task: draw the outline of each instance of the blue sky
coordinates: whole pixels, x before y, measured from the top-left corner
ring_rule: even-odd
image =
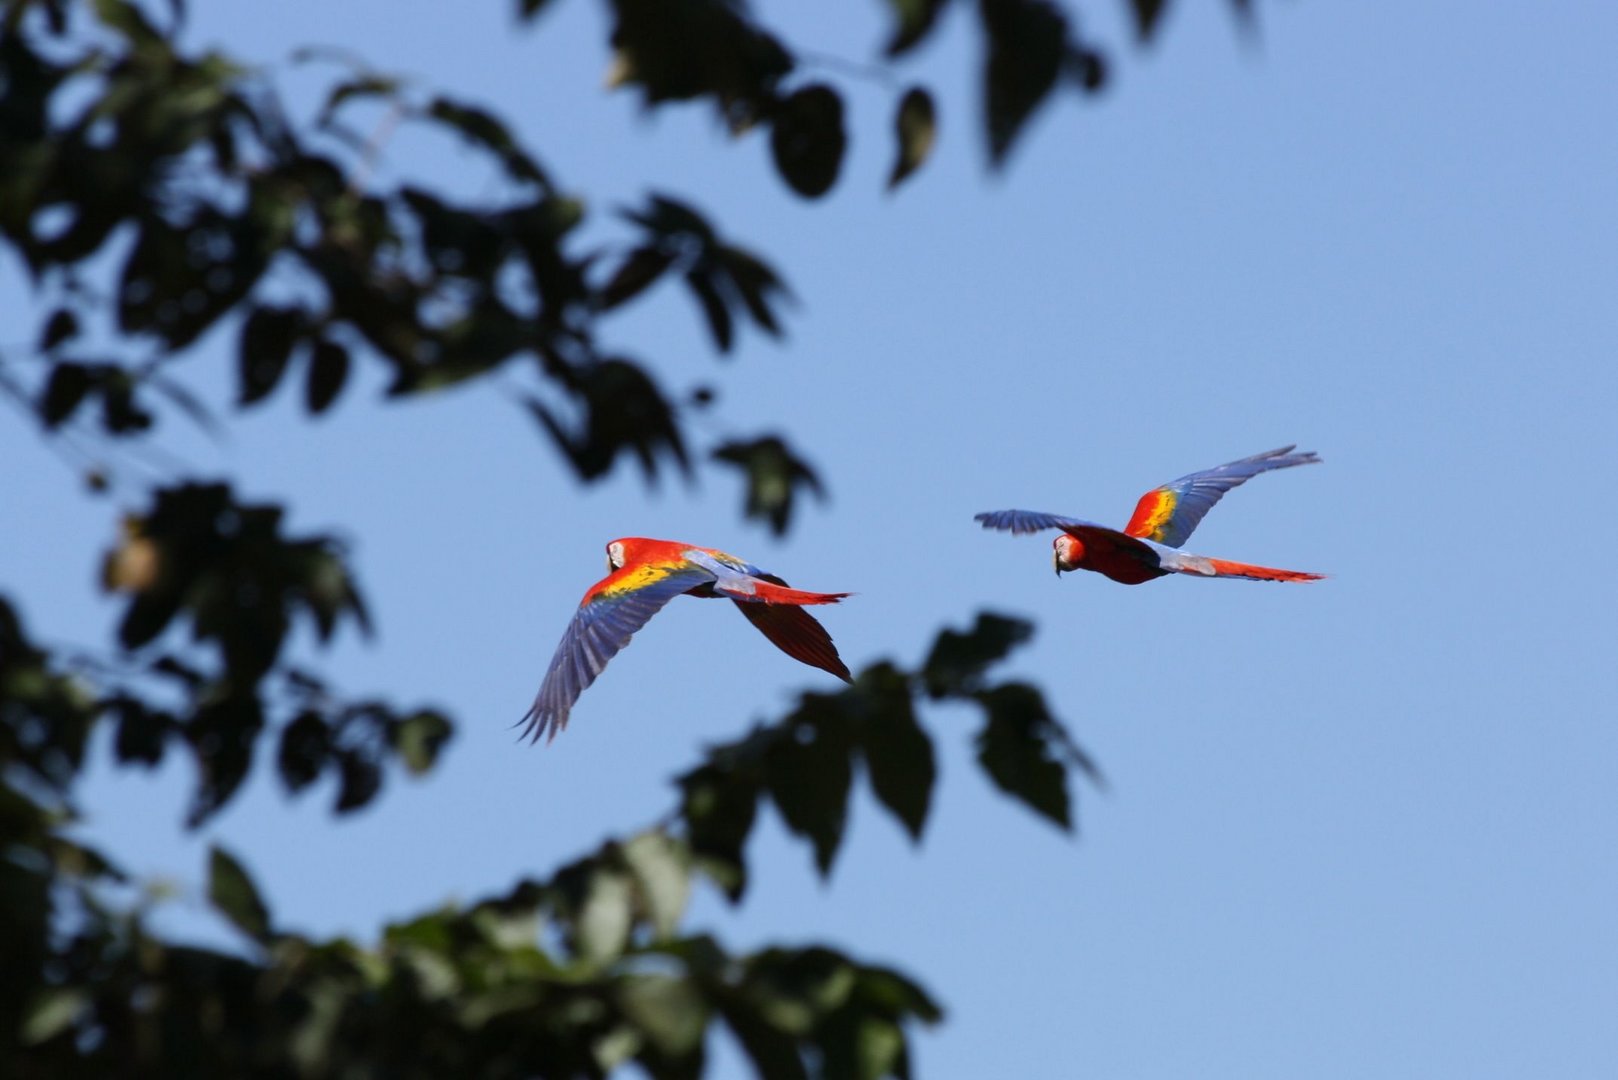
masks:
[[[289,804],[268,776],[200,835],[179,832],[187,776],[93,772],[88,831],[140,873],[177,882],[176,933],[216,935],[200,894],[206,843],[218,839],[244,854],[286,926],[365,935],[382,919],[499,889],[660,815],[694,753],[829,681],[781,656],[723,605],[674,602],[616,659],[551,748],[516,746],[511,733],[580,594],[599,576],[604,542],[621,535],[665,536],[735,551],[805,587],[859,594],[823,617],[850,664],[917,659],[937,628],[988,608],[1034,618],[1040,633],[1009,670],[1038,682],[1110,779],[1107,792],[1083,791],[1075,840],[992,793],[971,760],[969,713],[933,713],[943,772],[927,834],[916,848],[862,795],[844,852],[825,886],[772,818],[754,839],[755,888],[740,911],[701,897],[690,921],[735,945],[822,938],[915,973],[949,1008],[948,1023],[918,1040],[922,1076],[1592,1077],[1618,1074],[1618,711],[1612,703],[1618,591],[1605,551],[1618,520],[1607,490],[1618,454],[1618,187],[1617,7],[1594,4],[1260,5],[1258,35],[1238,34],[1221,5],[1178,5],[1151,50],[1119,49],[1112,89],[1098,101],[1065,96],[1039,114],[1003,176],[985,170],[976,102],[977,41],[962,7],[907,72],[937,89],[945,126],[936,158],[897,196],[884,193],[893,87],[848,81],[852,151],[831,197],[805,205],[773,177],[762,136],[731,143],[701,108],[642,115],[632,95],[602,93],[605,28],[597,5],[562,2],[533,30],[510,35],[508,6],[288,3],[194,7],[191,38],[270,64],[303,42],[330,41],[510,115],[557,177],[609,209],[656,187],[688,198],[779,265],[799,298],[784,345],[745,331],[733,359],[715,360],[686,296],[660,290],[609,327],[622,349],[655,365],[670,386],[711,378],[721,401],[699,434],[788,430],[831,486],[782,543],[742,520],[728,474],[649,490],[628,472],[592,489],[576,484],[502,386],[383,407],[371,370],[321,423],[302,423],[295,393],[239,418],[222,446],[175,427],[162,445],[257,497],[290,499],[296,526],[348,536],[382,632],[375,643],[343,642],[328,668],[346,688],[447,707],[462,725],[439,771],[333,827],[326,792]],[[1222,501],[1187,546],[1194,552],[1332,574],[1311,587],[1169,579],[1136,588],[1050,571],[1048,540],[981,532],[971,514],[1014,505],[1123,524],[1141,492],[1175,476],[1294,441],[1327,463],[1260,478]],[[118,607],[92,590],[112,515],[15,421],[0,429],[7,494],[0,577],[42,637],[104,641]],[[763,6],[788,39],[820,54],[863,60],[884,37],[883,4]],[[489,170],[469,155],[404,134],[390,145],[378,179],[420,174],[470,195],[491,190]],[[231,334],[217,335],[191,364],[210,401],[226,407]],[[12,261],[0,262],[0,308],[15,327],[31,302]],[[1085,6],[1094,33],[1124,43],[1123,3]],[[308,104],[309,74],[282,68],[294,102]]]

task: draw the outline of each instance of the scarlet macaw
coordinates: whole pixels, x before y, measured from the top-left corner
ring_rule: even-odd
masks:
[[[524,734],[536,742],[542,735],[552,739],[565,727],[571,707],[609,661],[653,615],[678,594],[731,599],[752,624],[787,655],[850,682],[852,678],[826,630],[800,606],[834,603],[851,594],[808,592],[791,588],[780,578],[728,553],[672,541],[633,537],[614,540],[606,546],[609,575],[588,590],[562,638],[530,710],[523,718]]]
[[[1309,581],[1323,578],[1321,574],[1269,568],[1174,551],[1189,538],[1195,527],[1226,492],[1265,471],[1320,462],[1315,452],[1295,453],[1292,445],[1210,469],[1192,473],[1144,494],[1123,532],[1086,521],[1050,514],[1018,510],[995,511],[974,515],[985,527],[1020,534],[1056,527],[1064,531],[1054,542],[1053,562],[1057,574],[1077,569],[1095,571],[1123,584],[1137,584],[1175,572],[1210,577],[1234,577],[1273,581]]]

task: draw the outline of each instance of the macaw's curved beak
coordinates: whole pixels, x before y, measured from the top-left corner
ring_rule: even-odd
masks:
[[[1061,563],[1060,553],[1053,549],[1053,565],[1056,574],[1059,578],[1063,570]]]

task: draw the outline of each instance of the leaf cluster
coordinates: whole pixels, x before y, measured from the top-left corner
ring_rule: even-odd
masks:
[[[1027,623],[984,613],[967,632],[945,631],[918,670],[876,663],[839,695],[807,694],[789,715],[706,752],[701,763],[677,778],[677,805],[664,821],[482,902],[432,911],[385,928],[377,944],[312,939],[281,927],[243,863],[223,848],[210,851],[207,898],[248,944],[242,953],[168,944],[150,934],[144,909],[113,910],[99,897],[123,876],[100,856],[61,840],[47,810],[15,787],[1,789],[33,827],[6,832],[10,896],[27,896],[17,938],[27,945],[5,1047],[20,1076],[195,1073],[210,1075],[484,1075],[597,1077],[630,1060],[656,1078],[701,1075],[712,1028],[728,1030],[762,1075],[790,1077],[909,1077],[909,1031],[943,1015],[929,994],[905,975],[820,944],[729,953],[715,936],[683,928],[691,888],[706,880],[737,902],[747,884],[746,842],[766,798],[829,873],[844,832],[853,777],[864,772],[878,801],[917,839],[925,827],[936,777],[934,743],[919,721],[919,702],[971,702],[981,707],[980,760],[992,782],[1056,824],[1071,826],[1067,772],[1090,768],[1030,686],[989,681],[988,670],[1031,633]],[[16,633],[18,664],[36,673],[42,655]],[[6,610],[0,629],[16,630]]]

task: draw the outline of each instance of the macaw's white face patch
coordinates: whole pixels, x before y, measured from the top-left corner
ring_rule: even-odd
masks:
[[[609,572],[619,570],[624,564],[624,551],[622,543],[614,541],[607,546],[607,566]]]

